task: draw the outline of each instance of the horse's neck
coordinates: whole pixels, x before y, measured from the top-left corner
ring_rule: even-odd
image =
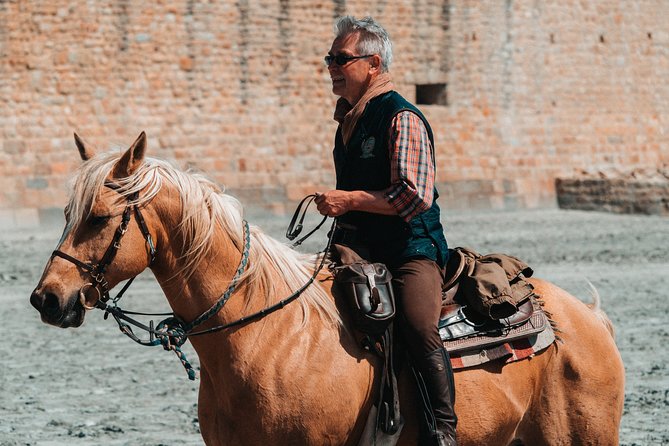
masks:
[[[346,405],[353,407],[356,415],[369,398],[369,387],[374,375],[366,354],[357,345],[353,338],[332,324],[323,323],[315,311],[310,312],[308,325],[303,326],[302,307],[296,301],[260,320],[232,329],[189,338],[198,354],[201,368],[200,409],[203,414],[215,414],[216,420],[224,420],[217,435],[245,437],[252,444],[267,444],[274,435],[271,431],[264,437],[268,426],[285,426],[286,431],[302,432],[299,426],[293,426],[285,420],[310,418],[322,412],[323,405],[340,399],[342,389],[352,382],[358,384],[347,392]],[[179,259],[181,240],[174,240],[170,246],[174,250],[161,254],[154,271],[176,314],[189,322],[211,307],[225,291],[239,264],[241,254],[227,238],[220,236],[212,247],[210,257],[188,278],[173,273],[181,267]],[[255,296],[246,296],[248,289],[243,283],[218,314],[199,328],[205,328],[232,321],[266,307],[265,290],[259,288]],[[275,303],[291,294],[294,290],[288,287],[281,271],[274,271],[272,279],[277,294],[270,296],[269,304]],[[284,444],[306,444],[304,436],[293,439],[287,437]],[[315,389],[305,396],[305,389]]]
[[[231,240],[225,237],[216,237],[207,257],[201,261],[195,270],[187,276],[184,271],[185,261],[182,250],[183,241],[173,235],[161,250],[153,271],[165,294],[175,314],[185,321],[190,322],[214,305],[224,293],[234,276],[239,264],[242,254],[235,247]],[[212,318],[223,324],[226,313],[231,313],[243,298],[239,295],[243,288],[241,287],[231,298],[224,311]]]

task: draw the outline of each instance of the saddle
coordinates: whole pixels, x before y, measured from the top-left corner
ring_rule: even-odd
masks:
[[[475,350],[481,350],[538,334],[551,325],[534,293],[532,285],[524,279],[533,275],[532,269],[519,259],[503,254],[490,254],[483,256],[467,248],[457,248],[451,251],[445,274],[445,283],[443,288],[441,317],[438,326],[441,339],[449,353],[457,353]]]

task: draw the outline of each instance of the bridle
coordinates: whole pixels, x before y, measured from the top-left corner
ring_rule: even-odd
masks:
[[[333,229],[329,232],[328,242],[319,264],[308,281],[289,296],[276,303],[257,312],[240,318],[235,321],[198,331],[192,330],[218,313],[228,301],[239,283],[248,263],[250,248],[250,229],[247,221],[243,219],[244,231],[244,243],[240,264],[226,290],[213,306],[188,324],[172,313],[145,313],[123,310],[118,306],[118,302],[137,276],[130,278],[116,296],[112,300],[111,304],[106,303],[110,300],[108,280],[104,276],[106,269],[113,261],[121,245],[121,240],[127,231],[132,216],[134,214],[140,230],[148,245],[150,258],[149,267],[154,263],[156,256],[156,249],[152,238],[139,207],[135,203],[139,194],[136,192],[127,196],[127,204],[122,215],[121,222],[101,259],[97,264],[87,263],[59,250],[54,250],[51,258],[60,257],[85,270],[90,276],[92,281],[83,285],[79,291],[80,301],[86,310],[97,308],[105,312],[105,320],[111,313],[119,327],[120,331],[137,343],[146,346],[162,345],[164,349],[174,351],[188,373],[189,379],[194,380],[196,376],[195,371],[179,347],[186,342],[188,336],[203,335],[246,324],[264,317],[282,308],[300,296],[314,281],[323,267],[331,244]],[[154,321],[150,321],[149,327],[127,315],[160,316],[171,316],[154,326]],[[99,298],[93,306],[86,304],[85,293],[90,288],[96,289]],[[149,333],[149,340],[143,340],[136,336],[129,324],[141,329]],[[115,190],[121,189],[119,185],[106,181],[105,186]],[[301,242],[315,231],[313,231],[299,241]],[[301,227],[295,232],[295,236],[300,233]]]
[[[139,207],[135,203],[139,193],[135,192],[127,197],[127,203],[122,215],[121,222],[100,261],[96,264],[84,262],[58,249],[53,251],[51,258],[60,257],[80,267],[90,275],[91,282],[83,285],[79,292],[80,300],[85,309],[90,310],[98,306],[97,302],[105,303],[110,299],[108,282],[105,277],[106,269],[113,261],[121,245],[121,240],[127,231],[132,215],[134,214],[141,232],[149,248],[149,267],[154,263],[156,255],[156,249],[151,235]],[[94,289],[99,294],[95,305],[91,306],[86,303],[85,294],[88,289]],[[115,303],[119,300],[137,276],[131,278],[113,300]],[[122,187],[112,182],[105,182],[105,186],[116,191]]]

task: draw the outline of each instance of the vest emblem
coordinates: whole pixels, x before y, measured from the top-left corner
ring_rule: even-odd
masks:
[[[361,147],[361,152],[360,159],[366,159],[372,158],[376,155],[374,155],[375,140],[374,136],[370,136],[363,141]]]

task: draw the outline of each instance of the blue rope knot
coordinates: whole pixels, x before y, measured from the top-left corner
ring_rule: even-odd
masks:
[[[156,335],[161,341],[161,343],[166,350],[171,349],[171,346],[181,347],[187,340],[187,336],[183,321],[176,317],[170,317],[160,322],[155,328]]]
[[[185,355],[180,348],[187,340],[187,335],[183,321],[175,317],[171,317],[160,322],[155,329],[156,335],[164,349],[167,351],[171,350],[174,351],[184,367],[190,380],[195,380],[197,373],[187,359]]]

